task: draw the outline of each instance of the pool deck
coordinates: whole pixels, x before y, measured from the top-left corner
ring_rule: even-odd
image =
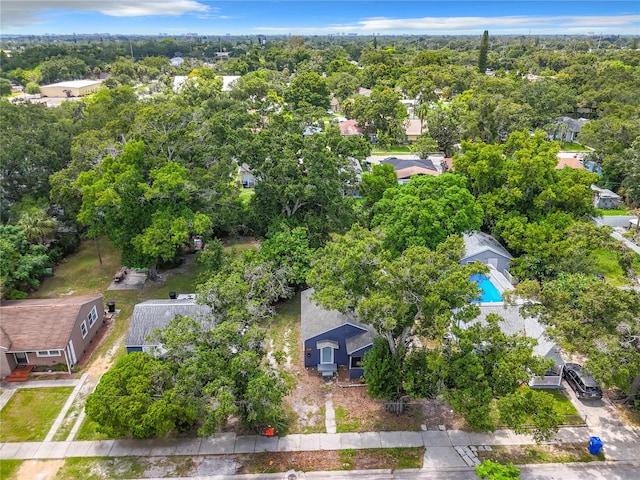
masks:
[[[513,290],[514,288],[504,275],[492,267],[491,267],[489,271],[488,276],[491,282],[497,289],[501,295],[508,291]]]

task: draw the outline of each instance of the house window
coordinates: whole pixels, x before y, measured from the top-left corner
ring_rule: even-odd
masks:
[[[87,316],[87,317],[89,324],[89,328],[91,328],[95,323],[98,317],[96,306],[94,306]]]
[[[330,346],[326,346],[328,347],[323,347],[321,350],[321,363],[324,364],[330,364],[334,363],[334,349]]]
[[[87,336],[88,332],[86,321],[83,321],[80,326],[82,335],[82,338],[84,338]]]
[[[59,356],[61,355],[60,350],[45,350],[41,351],[37,351],[36,353],[38,357],[52,357]]]
[[[362,368],[363,366],[362,361],[362,357],[357,357],[354,356],[350,357],[350,368]]]

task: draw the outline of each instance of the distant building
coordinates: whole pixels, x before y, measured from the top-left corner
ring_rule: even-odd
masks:
[[[185,61],[184,58],[180,57],[174,57],[170,59],[170,65],[173,66],[181,66],[184,62]]]
[[[103,81],[99,80],[76,80],[72,81],[66,81],[43,86],[40,87],[42,97],[80,97],[94,92],[99,89]]]
[[[415,142],[418,138],[425,130],[422,120],[418,119],[410,119],[405,122],[405,135],[406,141],[410,142]]]
[[[565,116],[557,119],[555,129],[547,135],[548,137],[553,140],[568,142],[576,142],[579,134],[583,126],[591,120],[584,118],[575,119]]]
[[[424,159],[407,159],[395,157],[389,157],[381,161],[381,164],[389,164],[393,166],[398,179],[399,184],[407,184],[413,176],[429,175],[430,176],[437,176],[441,173],[430,158]]]

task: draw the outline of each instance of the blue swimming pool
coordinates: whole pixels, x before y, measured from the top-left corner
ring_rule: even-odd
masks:
[[[501,294],[498,290],[485,275],[481,274],[476,274],[471,277],[471,280],[477,282],[480,289],[481,289],[480,302],[502,302],[503,300]]]

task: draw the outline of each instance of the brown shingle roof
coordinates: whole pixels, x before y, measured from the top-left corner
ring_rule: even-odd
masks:
[[[75,324],[80,308],[84,305],[95,301],[102,296],[78,296],[56,299],[37,299],[6,301],[0,307],[0,320],[2,324],[2,329],[8,338],[11,351],[29,351],[51,349],[62,349],[66,347]],[[3,345],[6,339],[2,338]]]
[[[341,135],[345,136],[356,135],[361,135],[362,133],[361,129],[358,126],[357,120],[350,119],[340,123],[339,128],[340,126],[340,131]]]
[[[555,168],[560,169],[567,167],[574,169],[585,169],[580,160],[572,156],[570,157],[558,157],[558,162]]]

